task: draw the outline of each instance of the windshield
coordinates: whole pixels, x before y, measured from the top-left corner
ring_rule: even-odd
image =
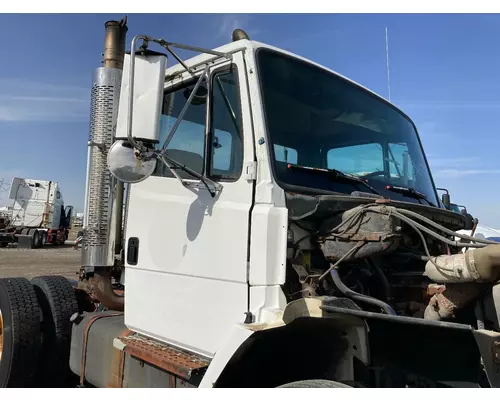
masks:
[[[422,194],[433,204],[438,204],[432,180],[414,126],[404,115],[388,104],[365,90],[338,76],[308,63],[271,50],[259,49],[257,53],[258,69],[263,97],[265,115],[275,178],[283,186],[293,186],[296,191],[298,187],[349,194],[355,190],[369,191],[360,187],[353,188],[352,182],[332,179],[326,174],[311,174],[295,168],[289,168],[289,164],[325,169],[333,169],[362,178],[384,196],[396,200],[426,204],[419,196],[411,196],[404,192],[391,190],[391,186],[410,188]]]

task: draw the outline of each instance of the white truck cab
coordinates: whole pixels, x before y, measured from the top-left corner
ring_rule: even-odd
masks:
[[[46,382],[62,385],[77,376],[79,387],[464,387],[500,386],[497,370],[500,338],[500,248],[494,242],[457,233],[470,222],[466,216],[442,208],[417,130],[409,117],[378,95],[320,65],[274,47],[250,40],[242,30],[233,32],[233,42],[212,51],[142,35],[134,36],[129,53],[124,54],[126,22],[108,21],[104,65],[94,74],[81,271],[77,289],[60,277],[40,277],[32,283],[22,280],[0,281],[0,311],[10,317],[12,294],[21,286],[27,295],[36,287],[41,305],[57,291],[58,301],[49,302],[60,336],[45,331],[42,346],[38,339],[43,331],[35,314],[24,330],[31,332],[28,349],[40,349],[63,362],[43,371],[32,368],[33,379],[57,370]],[[12,365],[0,362],[0,383],[11,385],[28,382],[25,358],[14,356],[24,350],[13,350]],[[174,52],[178,48],[201,53],[185,62]],[[446,354],[446,364],[431,362],[437,354]],[[166,53],[179,63],[168,68]],[[150,50],[157,44],[165,53]],[[468,243],[452,240],[455,234]],[[23,299],[35,308],[35,300]]]

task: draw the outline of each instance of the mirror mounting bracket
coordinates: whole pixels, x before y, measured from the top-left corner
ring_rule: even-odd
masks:
[[[155,43],[166,49],[179,63],[185,70],[193,76],[196,74],[195,69],[188,66],[182,59],[173,49],[175,48],[213,55],[219,58],[224,58],[228,60],[232,60],[232,54],[186,45],[171,42],[145,35],[137,35],[132,39],[130,55],[129,92],[127,119],[127,139],[131,146],[137,151],[136,158],[141,159],[147,159],[155,157],[164,163],[172,173],[181,183],[184,187],[194,187],[198,188],[202,185],[208,189],[212,197],[215,197],[218,191],[222,190],[223,186],[219,183],[215,182],[168,157],[165,153],[166,149],[178,127],[182,121],[187,110],[191,104],[198,89],[203,81],[208,79],[209,69],[209,64],[207,63],[203,71],[196,82],[195,86],[163,144],[161,149],[157,150],[149,148],[139,141],[135,140],[132,133],[133,109],[135,59],[136,53],[145,55],[152,52],[148,49],[150,42]],[[176,171],[176,169],[182,170],[199,179],[199,182],[185,182]],[[137,41],[142,40],[141,46],[137,49]]]

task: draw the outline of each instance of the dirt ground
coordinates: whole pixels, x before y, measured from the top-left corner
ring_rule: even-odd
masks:
[[[58,247],[48,246],[42,249],[21,250],[16,247],[0,248],[0,278],[11,277],[24,277],[30,279],[37,276],[46,275],[61,275],[69,279],[77,280],[80,263],[81,249],[74,250],[73,245],[77,232],[82,229],[73,227],[70,231],[67,244]]]
[[[65,244],[64,246],[52,247],[48,247],[41,249],[18,249],[14,247],[0,248],[0,278],[11,277],[25,277],[30,279],[36,276],[45,275],[61,275],[69,279],[76,280],[80,265],[80,249],[74,250],[71,244]]]

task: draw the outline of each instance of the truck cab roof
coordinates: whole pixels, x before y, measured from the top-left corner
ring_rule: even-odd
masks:
[[[260,42],[252,40],[243,39],[223,45],[212,50],[219,52],[230,54],[242,51],[249,51],[251,52],[263,48],[271,50],[303,61],[320,68],[333,74],[368,92],[379,99],[391,105],[408,118],[409,118],[406,114],[391,102],[367,88],[335,71],[328,68],[309,59],[303,57],[291,52]],[[174,75],[176,77],[171,81],[175,84],[184,81],[187,77],[191,78],[191,75],[186,71],[182,65],[178,64],[166,69],[166,77]],[[189,67],[202,65],[209,60],[218,59],[219,57],[209,54],[204,53],[183,61]],[[203,67],[199,67],[198,71],[203,70]]]

